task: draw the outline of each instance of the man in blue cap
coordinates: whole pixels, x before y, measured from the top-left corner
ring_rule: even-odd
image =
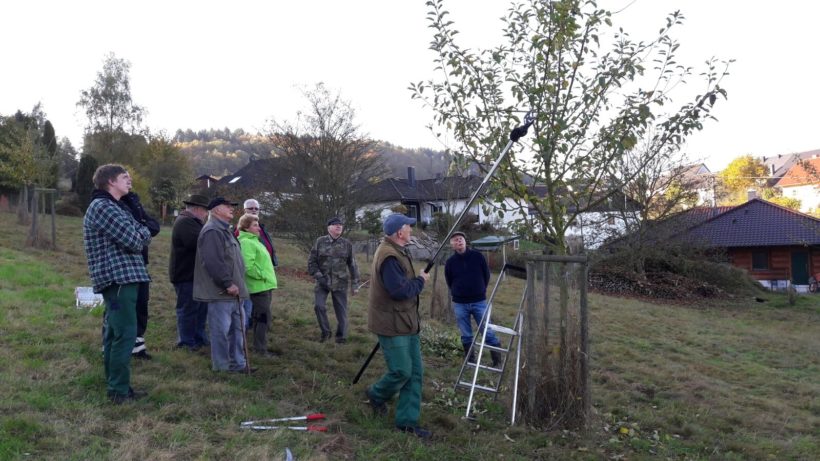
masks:
[[[420,328],[419,295],[429,277],[428,273],[420,270],[417,276],[406,246],[411,241],[412,227],[417,220],[397,213],[386,217],[383,224],[385,236],[374,255],[368,310],[368,329],[377,335],[388,369],[381,379],[365,390],[375,414],[384,416],[387,412],[386,404],[397,392],[400,396],[396,407],[395,424],[397,430],[413,434],[424,439],[431,438],[431,432],[418,426],[421,403],[423,368],[419,336]]]

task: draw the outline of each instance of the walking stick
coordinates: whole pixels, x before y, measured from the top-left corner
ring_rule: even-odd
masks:
[[[243,347],[246,363],[246,371],[249,376],[251,373],[251,367],[248,349],[247,345],[246,328],[246,321],[245,316],[244,309],[242,305],[241,298],[237,295],[236,297],[238,306],[240,313],[242,328],[242,337]]]
[[[535,115],[533,111],[529,111],[524,118],[524,123],[511,131],[508,142],[499,155],[485,176],[483,180],[465,205],[463,209],[446,235],[446,238],[442,239],[440,244],[425,268],[423,272],[429,272],[435,263],[436,259],[450,237],[457,228],[477,198],[489,183],[493,175],[511,147],[511,145],[527,134],[528,129],[535,120]],[[353,380],[353,384],[356,384],[381,345],[377,342],[370,354]]]

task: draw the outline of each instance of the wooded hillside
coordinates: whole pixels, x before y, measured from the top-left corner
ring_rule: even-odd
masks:
[[[223,129],[211,129],[195,131],[178,129],[173,138],[174,143],[178,146],[183,154],[189,158],[195,176],[206,174],[217,177],[233,173],[245,165],[253,158],[264,158],[276,155],[276,145],[268,135],[248,133],[241,129],[232,130],[227,127]],[[406,148],[383,141],[377,141],[376,150],[381,153],[393,177],[405,177],[408,165],[415,167],[417,179],[433,178],[438,173],[446,174],[452,157],[447,152],[424,148]]]

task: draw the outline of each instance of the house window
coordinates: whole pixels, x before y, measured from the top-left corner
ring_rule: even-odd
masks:
[[[413,218],[417,218],[418,217],[417,206],[415,205],[408,205],[408,216]]]
[[[752,251],[752,270],[765,270],[769,269],[769,252],[764,250],[759,251]]]

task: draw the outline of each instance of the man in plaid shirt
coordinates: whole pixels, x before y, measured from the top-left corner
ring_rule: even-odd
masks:
[[[130,365],[131,353],[136,337],[136,303],[139,283],[150,281],[142,255],[142,250],[150,243],[151,235],[148,228],[136,221],[120,199],[131,190],[131,178],[123,166],[115,164],[107,164],[99,167],[93,176],[94,190],[91,202],[85,214],[83,226],[83,238],[90,276],[95,292],[103,295],[106,308],[106,320],[104,328],[104,363],[108,397],[115,405],[143,397],[147,393],[133,390],[130,385]]]

